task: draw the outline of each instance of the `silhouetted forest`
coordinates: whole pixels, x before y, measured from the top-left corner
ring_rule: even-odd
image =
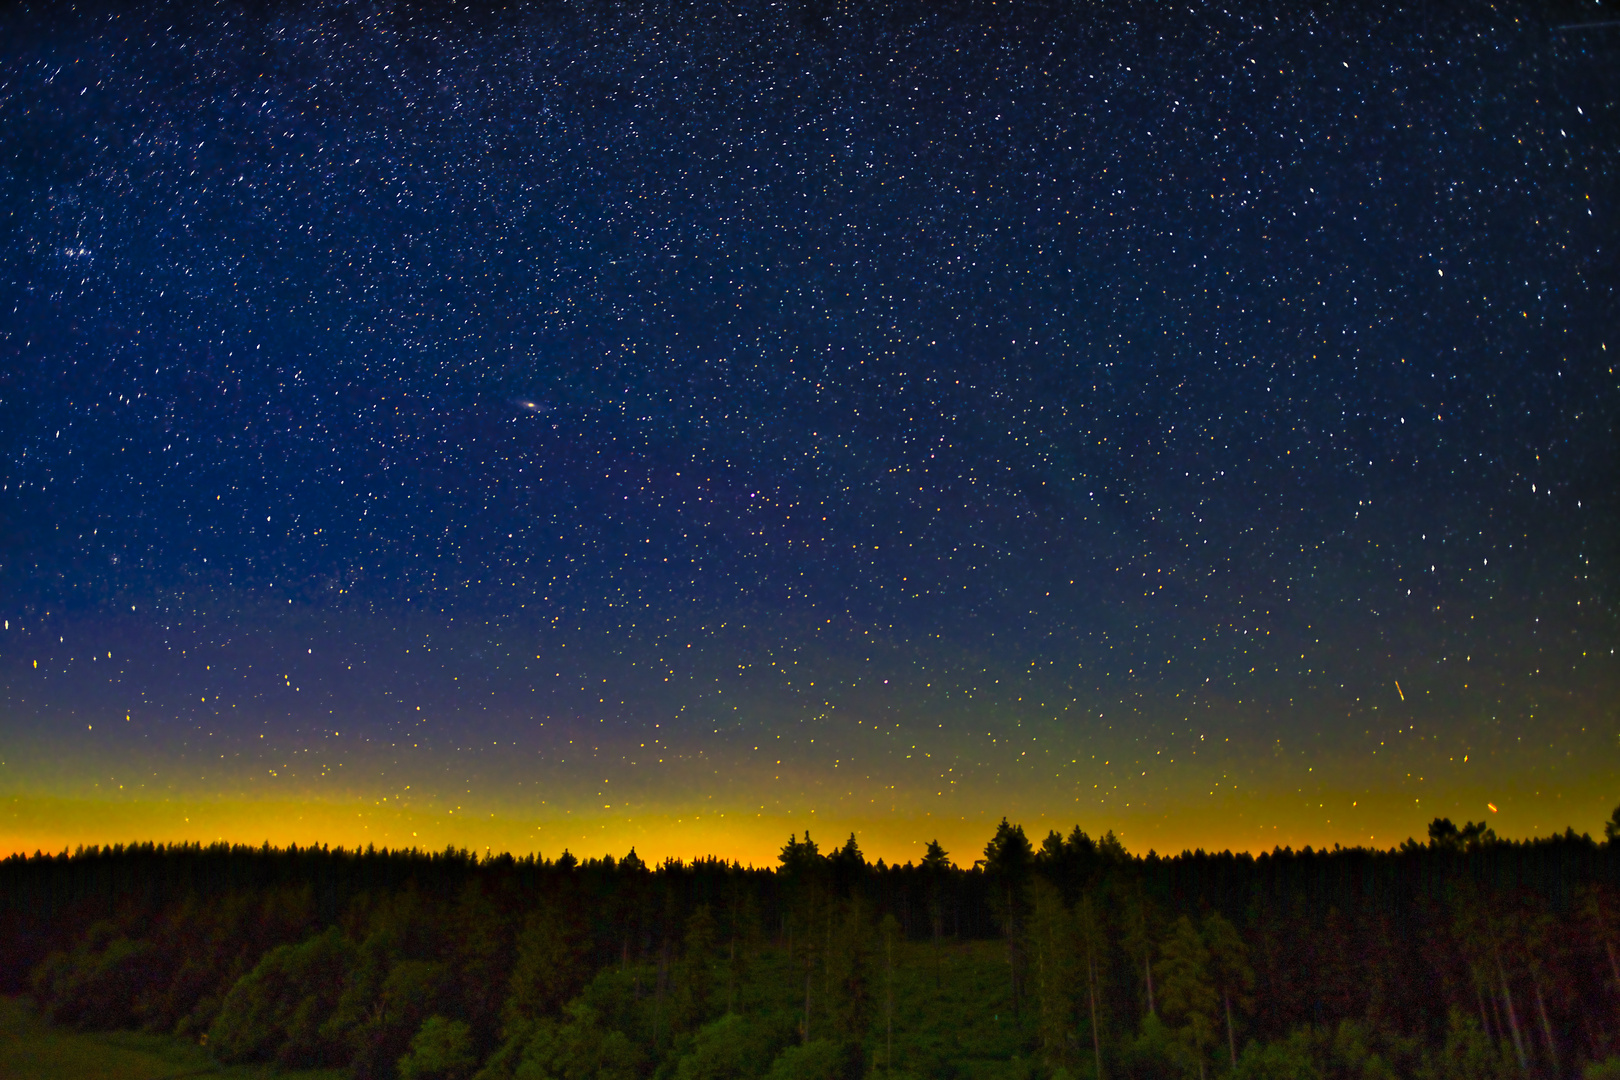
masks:
[[[854,840],[824,854],[808,835],[790,838],[772,870],[714,860],[646,866],[638,857],[551,860],[410,851],[133,845],[0,862],[0,989],[29,995],[46,1019],[84,1029],[138,1028],[195,1037],[223,1061],[349,1067],[358,1080],[383,1077],[512,1080],[607,1078],[990,1077],[1527,1078],[1620,1077],[1620,809],[1600,842],[1579,834],[1506,842],[1481,825],[1434,821],[1428,839],[1390,851],[1350,849],[1131,856],[1112,835],[1050,834],[1038,845],[1004,820],[984,850],[956,860],[934,843],[905,866],[866,861]]]

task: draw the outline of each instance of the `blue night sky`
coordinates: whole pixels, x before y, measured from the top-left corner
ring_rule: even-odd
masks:
[[[1505,836],[1594,829],[1620,797],[1617,284],[1620,39],[1603,5],[1458,4],[1444,14],[1396,5],[580,3],[11,6],[0,16],[0,817],[5,849],[150,838],[479,846],[769,858],[790,830],[859,834],[869,854],[905,860],[936,834],[967,860],[1004,813],[1032,828],[1116,829],[1131,849],[1399,842],[1437,815],[1485,817]]]

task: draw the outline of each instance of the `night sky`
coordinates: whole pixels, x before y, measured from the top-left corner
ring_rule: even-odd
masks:
[[[932,836],[970,864],[1003,814],[1029,829],[1116,830],[1131,851],[1400,843],[1438,815],[1486,820],[1504,837],[1596,830],[1620,799],[1620,329],[1620,37],[1605,6],[1417,5],[578,3],[521,5],[7,5],[0,29],[0,852],[149,839],[432,847],[771,860],[791,830],[904,862]]]

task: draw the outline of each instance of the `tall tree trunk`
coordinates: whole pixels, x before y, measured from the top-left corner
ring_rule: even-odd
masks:
[[[1237,1058],[1235,1050],[1235,1032],[1232,1017],[1229,990],[1223,988],[1223,1000],[1229,1040],[1229,1049],[1231,1064],[1235,1070],[1237,1064]]]
[[[1091,940],[1088,932],[1087,947],[1088,996],[1096,1071],[1096,1080],[1103,1080],[1103,1074],[1096,1002],[1096,979]]]
[[[807,969],[805,989],[805,1006],[803,1030],[803,1042],[807,1044],[810,1040],[811,1020],[811,992],[813,977],[813,967],[807,963]]]
[[[1516,1054],[1522,1070],[1528,1073],[1528,1058],[1516,1018],[1509,987],[1499,954],[1497,964],[1505,1008]]]
[[[1492,1027],[1480,981],[1476,973],[1474,981],[1475,982],[1476,996],[1483,1029],[1487,1039],[1494,1043],[1495,1037],[1492,1031]]]
[[[1545,1005],[1539,979],[1533,976],[1533,986],[1538,1011],[1547,1045],[1553,1075],[1557,1076],[1559,1069],[1559,1059],[1555,1038]]]
[[[1146,975],[1146,985],[1149,1015],[1156,1015],[1151,965],[1151,949],[1144,948],[1144,967]]]

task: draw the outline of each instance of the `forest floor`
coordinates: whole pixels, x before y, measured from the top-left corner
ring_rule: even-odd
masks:
[[[225,1067],[211,1061],[206,1051],[191,1041],[177,1037],[130,1032],[81,1033],[49,1026],[35,1016],[25,999],[0,996],[0,1080],[179,1080],[186,1077],[220,1077],[232,1080],[251,1080],[273,1076],[281,1080],[339,1080],[348,1074],[341,1071],[276,1072],[262,1067]]]

